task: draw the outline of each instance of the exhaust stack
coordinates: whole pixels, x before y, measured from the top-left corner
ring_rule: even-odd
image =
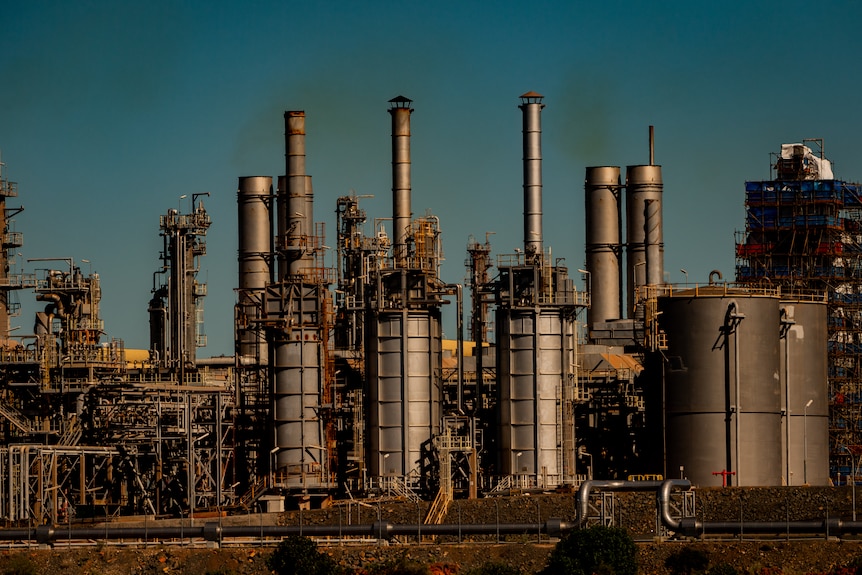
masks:
[[[413,110],[410,105],[413,101],[403,96],[397,96],[389,101],[390,105],[389,112],[392,118],[392,153],[393,233],[394,263],[395,267],[407,267],[407,243],[412,219],[411,204],[410,116]]]
[[[621,319],[621,279],[620,268],[621,234],[619,199],[620,189],[620,168],[615,166],[605,167],[587,167],[585,180],[586,214],[586,268],[590,275],[590,289],[591,305],[588,312],[588,324]]]
[[[541,117],[543,95],[531,91],[520,96],[522,104],[518,107],[522,110],[523,124],[523,179],[524,201],[524,248],[528,261],[541,256],[543,249],[542,222]]]
[[[313,267],[312,245],[313,229],[313,194],[310,176],[306,175],[305,130],[305,111],[288,111],[284,113],[285,123],[286,153],[286,170],[285,187],[280,186],[279,227],[280,248],[285,251],[286,269],[280,269],[278,274],[300,275],[304,269]]]

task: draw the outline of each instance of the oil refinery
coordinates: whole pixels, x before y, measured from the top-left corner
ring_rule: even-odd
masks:
[[[189,214],[170,208],[158,220],[162,246],[149,303],[149,350],[131,350],[104,332],[99,275],[84,272],[74,259],[37,260],[44,269],[32,274],[10,272],[23,238],[9,226],[18,209],[6,205],[19,191],[0,171],[0,201],[6,217],[0,261],[0,432],[0,520],[53,525],[65,519],[125,515],[187,516],[210,511],[239,512],[262,505],[320,507],[335,499],[388,494],[431,502],[425,523],[438,523],[454,499],[510,492],[574,491],[587,480],[688,478],[696,486],[827,485],[855,479],[862,442],[862,205],[859,185],[835,180],[818,140],[783,146],[773,159],[774,180],[745,182],[746,229],[737,235],[735,282],[714,271],[706,284],[667,284],[664,260],[662,167],[654,163],[653,131],[650,127],[648,164],[587,167],[584,177],[584,267],[570,271],[543,238],[541,94],[529,91],[520,97],[523,150],[523,243],[515,252],[492,255],[491,240],[468,242],[464,284],[441,276],[443,221],[429,213],[414,218],[411,202],[411,100],[401,95],[390,100],[392,211],[369,217],[359,196],[316,197],[306,166],[306,113],[285,111],[285,175],[237,176],[237,267],[233,357],[202,358],[202,304],[208,289],[197,276],[207,255],[206,238],[211,222],[202,194],[193,194]],[[19,312],[13,294],[31,292],[45,309],[36,314],[33,334],[11,337],[9,317]],[[336,236],[327,238],[314,210],[336,210]],[[456,339],[443,339],[443,317],[456,315]],[[336,266],[325,265],[326,243],[334,247]]]

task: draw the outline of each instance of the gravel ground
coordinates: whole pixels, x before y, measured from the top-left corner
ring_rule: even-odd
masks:
[[[802,575],[827,572],[862,555],[862,542],[815,539],[711,540],[659,541],[655,536],[655,496],[647,493],[617,493],[612,513],[616,522],[630,530],[638,541],[640,574],[669,575],[665,560],[688,545],[705,553],[713,566],[725,562],[750,575]],[[0,575],[18,573],[26,575],[93,574],[103,575],[183,573],[193,575],[266,575],[265,559],[274,547],[255,547],[212,549],[153,545],[141,550],[103,545],[86,548],[67,548],[59,545],[53,550],[0,550]],[[519,566],[524,573],[536,573],[544,564],[555,542],[531,533],[508,536],[451,537],[417,543],[415,536],[381,545],[351,546],[334,544],[322,548],[343,565],[359,568],[399,558],[424,564],[446,565],[449,573],[457,573],[491,560]],[[706,489],[697,491],[696,517],[708,521],[764,521],[850,519],[853,504],[849,488],[795,488],[748,488]],[[530,495],[453,502],[445,522],[450,524],[487,523],[532,523],[553,518],[575,520],[575,499],[573,495]],[[338,505],[322,510],[228,517],[223,524],[369,524],[379,519],[392,523],[414,523],[427,511],[427,503],[382,500]]]

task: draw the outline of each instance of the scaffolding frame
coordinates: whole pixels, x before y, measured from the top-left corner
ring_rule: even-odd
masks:
[[[745,184],[746,223],[744,232],[736,233],[736,276],[738,285],[779,288],[785,294],[821,292],[827,293],[830,475],[849,475],[851,466],[843,463],[850,451],[862,451],[862,200],[862,185],[838,180],[781,179],[766,181],[750,181]],[[806,177],[790,160],[779,159],[775,166],[778,175]]]

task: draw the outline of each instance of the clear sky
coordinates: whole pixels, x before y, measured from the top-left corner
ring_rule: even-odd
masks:
[[[584,167],[648,163],[648,125],[655,125],[655,161],[664,167],[665,265],[671,281],[706,281],[712,269],[733,279],[735,231],[744,227],[744,181],[769,178],[770,153],[804,138],[822,138],[838,179],[862,181],[860,35],[862,4],[852,1],[653,2],[629,0],[602,1],[386,2],[65,1],[5,0],[0,11],[0,148],[8,177],[20,186],[14,230],[25,234],[21,258],[71,258],[101,275],[106,332],[133,348],[148,348],[147,306],[160,251],[159,216],[176,207],[190,208],[179,196],[208,192],[205,205],[213,220],[199,278],[208,283],[204,322],[209,344],[198,357],[233,353],[232,317],[237,280],[236,191],[238,176],[284,174],[283,110],[307,111],[307,172],[314,177],[315,219],[326,222],[328,243],[335,241],[335,199],[352,191],[376,196],[364,204],[370,218],[391,216],[390,120],[387,101],[400,94],[412,99],[413,214],[439,216],[445,248],[444,281],[462,282],[468,235],[481,240],[490,231],[493,253],[511,253],[522,244],[521,94],[533,89],[546,97],[543,117],[544,243],[573,270],[584,265]],[[31,333],[36,306],[31,292],[19,292],[23,311],[16,334]],[[45,264],[25,262],[25,272]]]

